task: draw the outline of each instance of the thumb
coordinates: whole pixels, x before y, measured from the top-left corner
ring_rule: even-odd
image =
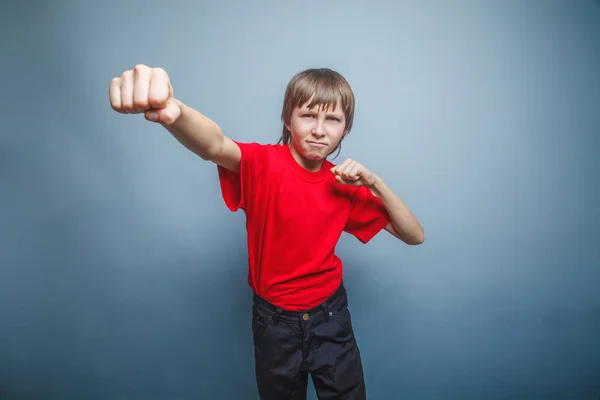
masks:
[[[181,110],[175,99],[171,98],[167,100],[164,108],[153,108],[145,112],[145,118],[150,121],[159,123],[167,125],[171,125],[179,118],[181,114]]]

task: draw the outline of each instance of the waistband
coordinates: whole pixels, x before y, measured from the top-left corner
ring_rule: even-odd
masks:
[[[308,310],[300,311],[291,311],[283,309],[272,304],[255,293],[254,296],[254,304],[255,306],[272,313],[276,315],[276,317],[290,321],[306,320],[309,319],[313,321],[323,318],[327,319],[331,314],[330,308],[331,309],[336,307],[346,300],[346,291],[342,282],[337,290],[328,298],[323,303]]]

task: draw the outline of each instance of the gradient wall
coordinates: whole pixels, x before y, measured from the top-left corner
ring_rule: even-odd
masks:
[[[304,68],[326,66],[345,74],[357,96],[356,124],[336,162],[351,156],[382,176],[418,217],[426,232],[423,246],[409,247],[384,232],[365,246],[346,234],[337,249],[345,264],[345,278],[371,399],[550,400],[600,398],[600,7],[599,1],[520,1],[260,2],[4,1],[0,15],[2,85],[0,151],[0,399],[256,399],[243,213],[229,213],[221,199],[216,168],[185,149],[165,130],[138,117],[116,114],[108,105],[109,80],[138,63],[166,68],[179,98],[217,121],[228,135],[238,140],[271,143],[279,139],[282,98],[288,79]]]

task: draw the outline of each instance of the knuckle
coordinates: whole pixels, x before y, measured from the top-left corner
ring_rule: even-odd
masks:
[[[139,64],[135,66],[133,70],[135,76],[138,77],[143,76],[141,77],[149,76],[151,71],[150,68],[142,64]]]
[[[133,103],[133,107],[138,111],[145,111],[151,108],[150,105],[146,99],[142,99],[140,100],[134,100]]]
[[[152,69],[153,74],[168,81],[168,75],[166,71],[162,68],[158,67]]]
[[[148,96],[148,101],[153,104],[158,104],[162,102],[166,99],[164,96],[157,93],[149,93]]]
[[[133,102],[131,98],[123,98],[121,104],[121,108],[124,110],[129,111],[133,110]]]
[[[148,101],[147,101],[144,99],[135,99],[133,102],[133,106],[137,109],[144,109],[148,107]]]

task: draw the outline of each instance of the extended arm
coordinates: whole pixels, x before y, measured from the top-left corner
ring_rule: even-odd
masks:
[[[180,115],[174,123],[170,124],[161,123],[182,145],[202,158],[213,162],[235,172],[239,171],[239,167],[241,158],[241,152],[238,146],[229,138],[223,134],[219,126],[213,121],[194,109],[184,104],[180,100],[175,100],[180,110]]]
[[[182,144],[188,149],[202,158],[213,162],[235,172],[239,171],[241,152],[238,146],[229,138],[224,135],[216,123],[174,97],[174,92],[168,74],[162,68],[151,68],[144,65],[137,65],[131,70],[125,71],[122,75],[111,80],[109,91],[111,106],[115,111],[125,114],[143,114],[148,121],[159,123],[164,127]]]

